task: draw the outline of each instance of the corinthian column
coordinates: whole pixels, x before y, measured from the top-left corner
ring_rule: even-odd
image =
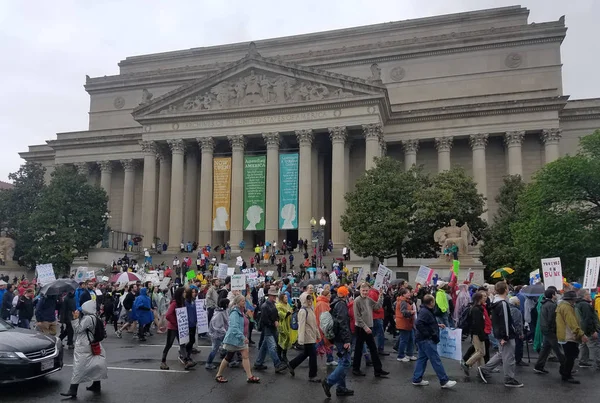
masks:
[[[151,141],[141,141],[140,144],[144,154],[143,187],[142,211],[141,212],[142,221],[141,225],[143,238],[143,247],[151,248],[156,232],[156,177],[157,172],[156,155],[157,147],[155,142]]]
[[[230,229],[230,240],[232,245],[238,245],[243,238],[244,206],[243,202],[244,198],[244,154],[245,140],[243,135],[227,136],[232,149],[232,166],[231,189],[231,206]]]
[[[101,186],[109,197],[109,205],[110,203],[110,198],[112,179],[112,161],[98,161],[97,163],[100,168],[101,174],[100,184]]]
[[[522,143],[525,135],[525,131],[510,131],[505,133],[505,142],[507,147],[508,155],[508,175],[518,175],[523,176],[522,157]]]
[[[279,212],[279,145],[280,139],[278,131],[270,133],[264,133],[263,136],[267,149],[266,191],[265,220],[265,240],[270,242],[278,240]]]
[[[559,142],[562,135],[562,129],[556,128],[550,129],[543,129],[541,137],[542,141],[545,147],[545,164],[552,162],[556,160],[560,157]]]
[[[133,230],[134,202],[134,195],[135,161],[131,159],[121,160],[124,171],[123,207],[122,214],[122,220],[121,231],[127,233],[131,234]]]
[[[419,139],[410,139],[402,141],[403,146],[405,154],[405,170],[407,171],[417,164],[417,153],[419,146]]]
[[[201,158],[201,183],[199,218],[199,232],[198,241],[200,245],[207,245],[212,243],[212,220],[213,198],[213,155],[215,143],[212,137],[206,137],[204,138],[196,138],[201,148],[202,157]]]
[[[476,185],[478,193],[482,194],[487,199],[487,184],[486,161],[486,154],[485,150],[488,139],[488,134],[484,133],[470,135],[469,139],[472,150],[473,166],[473,175]],[[487,212],[483,213],[481,219],[488,220]]]
[[[312,142],[314,138],[312,130],[297,130],[296,134],[299,147],[299,209],[298,218],[299,238],[310,240],[312,237],[310,223],[312,216],[311,208],[312,206],[312,174],[311,170],[312,164]]]
[[[452,146],[453,141],[453,137],[449,136],[445,136],[443,137],[439,137],[435,139],[435,146],[438,152],[438,172],[442,172],[450,170],[451,166],[451,157],[450,153]]]
[[[198,213],[197,199],[198,189],[197,191],[198,181],[197,175],[198,167],[198,147],[196,143],[192,143],[187,145],[185,156],[186,169],[185,178],[185,191],[184,236],[184,241],[195,242],[197,234],[196,229],[198,221],[197,217]]]
[[[330,138],[332,142],[332,171],[331,200],[331,237],[334,245],[339,246],[343,244],[345,240],[345,236],[340,223],[340,218],[344,211],[345,170],[344,162],[345,156],[345,143],[347,139],[347,131],[346,127],[329,128]]]
[[[368,124],[362,126],[365,139],[366,148],[365,155],[365,170],[368,170],[375,166],[374,158],[382,156],[381,155],[382,127],[380,123],[374,124]]]
[[[180,139],[166,140],[172,152],[172,157],[170,203],[170,212],[169,235],[168,250],[174,252],[180,251],[180,244],[182,240],[183,226],[183,216],[184,202],[183,195],[184,187],[184,150],[185,148],[183,140]]]
[[[162,149],[157,151],[157,155],[160,164],[159,181],[158,203],[157,220],[157,236],[163,243],[167,243],[169,239],[169,226],[170,204],[170,191],[171,187],[170,183],[171,173],[171,159],[166,150]]]

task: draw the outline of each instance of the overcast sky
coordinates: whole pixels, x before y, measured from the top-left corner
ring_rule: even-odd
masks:
[[[0,72],[2,93],[0,99],[0,180],[6,181],[9,173],[17,170],[22,162],[17,153],[26,150],[29,144],[43,144],[46,139],[55,139],[55,133],[88,129],[89,98],[83,87],[86,73],[92,77],[118,74],[118,62],[128,56],[298,34],[341,28],[518,4],[516,0],[305,0],[294,2],[282,0],[220,0],[156,1],[152,0],[34,1],[0,0]],[[566,14],[567,37],[562,46],[564,93],[574,98],[600,97],[600,80],[598,73],[600,54],[597,26],[600,13],[600,0],[521,0],[521,5],[530,9],[529,22],[554,21]]]

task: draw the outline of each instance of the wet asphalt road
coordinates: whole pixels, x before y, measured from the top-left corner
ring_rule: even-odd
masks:
[[[103,343],[107,352],[109,379],[103,382],[101,395],[95,395],[85,390],[84,385],[79,386],[78,401],[98,402],[141,403],[163,402],[180,403],[204,401],[223,402],[265,403],[290,399],[314,403],[328,401],[320,385],[308,383],[308,360],[296,370],[296,378],[291,378],[290,374],[275,374],[271,363],[267,359],[268,371],[256,371],[255,375],[261,377],[261,385],[251,385],[246,383],[245,375],[242,369],[229,369],[225,374],[230,382],[226,384],[217,384],[214,380],[215,371],[205,371],[203,364],[209,351],[209,346],[202,346],[200,354],[194,357],[200,363],[192,370],[185,372],[177,360],[176,348],[172,348],[167,359],[171,371],[159,371],[160,359],[165,339],[165,335],[154,335],[145,343],[134,342],[129,334],[124,334],[123,338],[118,340],[109,329],[109,338]],[[417,388],[410,384],[414,363],[398,363],[393,354],[383,358],[384,368],[391,372],[388,379],[373,378],[372,368],[364,368],[367,373],[367,377],[348,376],[348,386],[356,391],[354,397],[337,398],[334,392],[331,401],[364,402],[407,401],[415,402],[432,401],[448,401],[465,403],[548,402],[566,402],[589,403],[600,401],[600,374],[587,369],[580,369],[577,378],[581,380],[582,385],[566,385],[561,383],[558,373],[558,363],[548,363],[547,368],[552,374],[544,376],[534,374],[531,367],[518,367],[516,377],[526,385],[522,389],[511,389],[504,387],[502,374],[495,374],[490,384],[482,384],[473,370],[470,380],[465,377],[456,361],[443,359],[446,370],[451,378],[459,382],[453,390],[442,390],[433,372],[429,366],[424,379],[431,381],[430,386]],[[53,402],[62,401],[59,392],[68,390],[72,369],[72,351],[65,350],[65,366],[62,371],[45,378],[23,383],[0,386],[0,402]],[[325,365],[325,359],[319,358],[319,376],[324,376],[329,370]],[[256,356],[256,348],[251,348],[251,358]],[[296,351],[289,351],[288,358],[295,357]],[[388,336],[390,340],[386,342],[391,350],[392,338]]]

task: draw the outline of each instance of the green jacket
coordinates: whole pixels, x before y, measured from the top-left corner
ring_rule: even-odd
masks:
[[[436,303],[439,309],[442,313],[444,313],[448,312],[449,308],[448,300],[446,294],[446,292],[441,289],[437,291],[436,296]]]
[[[580,328],[574,308],[568,301],[560,301],[556,310],[556,317],[557,337],[559,342],[579,342],[584,334],[583,330]]]
[[[600,331],[600,322],[596,313],[590,302],[583,300],[576,303],[575,308],[581,329],[582,329],[586,336],[590,336],[596,332]]]

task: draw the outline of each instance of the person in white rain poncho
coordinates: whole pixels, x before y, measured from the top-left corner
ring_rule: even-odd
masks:
[[[75,345],[73,363],[73,371],[70,388],[66,393],[61,393],[63,396],[76,397],[79,383],[93,382],[91,386],[85,389],[95,392],[100,392],[100,381],[107,378],[107,368],[104,347],[99,343],[99,349],[96,356],[93,352],[92,345],[94,341],[94,333],[96,321],[100,320],[96,315],[96,301],[88,301],[81,306],[83,315],[80,317],[79,311],[74,311],[72,325],[75,336]]]

